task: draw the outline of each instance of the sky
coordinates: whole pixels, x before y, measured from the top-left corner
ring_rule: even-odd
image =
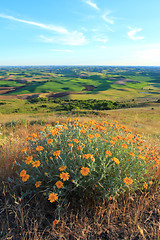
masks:
[[[78,0],[0,0],[0,66],[35,65],[100,65],[141,66],[160,66],[160,0]]]

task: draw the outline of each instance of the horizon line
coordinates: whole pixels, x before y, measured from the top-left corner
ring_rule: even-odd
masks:
[[[25,64],[27,65],[0,65],[0,69],[2,67],[34,67],[32,66],[38,67],[53,66],[87,66],[85,67],[90,66],[99,66],[104,67],[106,66],[111,67],[109,66],[118,67],[116,66],[123,67],[160,67],[160,65],[115,65],[117,64],[113,65],[115,64],[107,65],[109,64],[104,65],[103,63],[103,65],[95,64],[96,65],[92,64],[68,64],[69,65],[63,64],[53,64],[49,65],[51,64],[38,65],[38,64],[33,65],[29,65]]]

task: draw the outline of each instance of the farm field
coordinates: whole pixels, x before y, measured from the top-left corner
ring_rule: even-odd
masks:
[[[104,67],[99,66],[91,67],[93,66],[83,67],[52,66],[44,67],[0,67],[0,99],[20,97],[26,98],[32,94],[39,94],[47,97],[53,95],[56,99],[55,93],[63,93],[61,97],[66,97],[69,99],[95,99],[118,100],[128,100],[134,98],[142,100],[147,99],[153,100],[158,98],[160,93],[160,68],[156,67]]]
[[[0,239],[5,240],[10,239],[17,240],[87,239],[151,239],[156,240],[160,238],[159,208],[160,204],[160,87],[160,68],[140,67],[49,67],[16,67],[0,68],[0,199]],[[97,201],[97,195],[101,197]]]

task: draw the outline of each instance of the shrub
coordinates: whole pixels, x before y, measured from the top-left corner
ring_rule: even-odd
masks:
[[[24,195],[36,193],[40,193],[47,197],[50,202],[56,204],[60,216],[60,210],[64,203],[67,203],[75,195],[78,199],[91,198],[96,200],[100,198],[102,199],[106,198],[109,200],[113,199],[129,190],[131,192],[141,188],[148,188],[152,183],[151,171],[155,171],[158,160],[151,161],[152,154],[140,137],[132,134],[126,127],[121,125],[116,121],[112,124],[105,121],[98,123],[91,120],[87,122],[80,123],[77,119],[73,120],[68,119],[67,124],[57,125],[54,128],[50,126],[43,127],[38,135],[32,134],[26,139],[31,146],[30,150],[24,149],[21,151],[25,153],[26,157],[20,164],[20,169],[16,181],[21,185],[24,190]]]

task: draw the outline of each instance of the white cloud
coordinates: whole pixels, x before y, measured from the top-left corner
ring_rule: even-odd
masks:
[[[40,35],[40,37],[44,42],[49,43],[58,43],[64,45],[77,46],[84,45],[88,43],[88,41],[83,34],[83,33],[77,31],[73,31],[75,32],[72,32],[68,34],[63,35],[63,37],[59,36],[51,37],[47,37],[43,35]]]
[[[49,30],[54,31],[61,34],[66,34],[68,33],[67,29],[66,29],[62,27],[52,25],[48,25],[36,22],[24,20],[23,19],[15,18],[15,17],[2,14],[0,14],[0,18],[3,18],[19,22],[25,23],[31,25],[37,26],[44,29],[48,29]]]
[[[107,11],[106,13],[102,15],[103,20],[107,22],[107,23],[114,24],[114,21],[110,18],[107,16],[110,15],[110,11]]]
[[[133,40],[140,40],[144,39],[144,36],[134,36],[139,32],[143,31],[142,30],[141,28],[131,29],[133,28],[129,27],[130,31],[128,33],[129,38],[131,38]]]
[[[75,32],[72,32],[68,34],[67,34],[62,38],[59,40],[64,44],[70,45],[74,46],[83,45],[88,43],[88,41],[83,34],[83,33],[77,31],[73,31]]]
[[[54,37],[47,37],[43,35],[40,35],[40,37],[44,42],[49,43],[54,43],[56,41]]]
[[[73,53],[74,51],[73,50],[69,50],[57,49],[53,49],[50,51],[58,52],[62,52]]]
[[[96,3],[95,3],[90,0],[84,0],[86,4],[87,4],[93,8],[97,10],[100,10]]]
[[[95,37],[95,41],[101,42],[105,44],[106,43],[108,42],[108,39],[106,38]]]
[[[58,26],[52,25],[48,25],[41,23],[25,20],[2,14],[0,14],[0,18],[3,18],[19,22],[24,23],[42,28],[54,32],[59,35],[54,36],[56,37],[46,37],[42,35],[40,35],[40,38],[44,40],[43,41],[52,43],[55,42],[63,44],[70,45],[74,46],[83,45],[87,43],[87,41],[85,37],[82,32],[75,31],[71,32],[70,32],[65,28]]]

